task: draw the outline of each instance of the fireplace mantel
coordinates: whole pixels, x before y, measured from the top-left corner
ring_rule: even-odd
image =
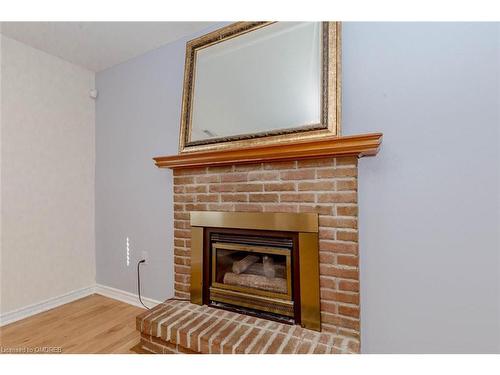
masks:
[[[323,138],[293,143],[286,143],[245,148],[233,150],[190,152],[169,156],[162,156],[153,158],[157,167],[174,169],[200,167],[235,164],[254,163],[328,157],[355,156],[359,157],[376,155],[382,142],[382,133],[371,133],[359,135]]]

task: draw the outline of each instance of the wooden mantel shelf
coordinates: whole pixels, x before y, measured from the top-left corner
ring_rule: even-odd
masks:
[[[331,137],[298,142],[250,147],[242,149],[194,152],[190,152],[169,156],[162,156],[153,158],[157,167],[175,169],[221,165],[293,160],[322,157],[356,156],[360,157],[376,155],[382,142],[382,133],[372,133],[360,135],[337,137]]]

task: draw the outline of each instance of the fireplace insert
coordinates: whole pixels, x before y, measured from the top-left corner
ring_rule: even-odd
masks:
[[[294,266],[296,262],[296,236],[268,231],[233,231],[222,234],[220,230],[215,232],[208,231],[210,246],[207,246],[209,258],[207,262],[209,266],[207,278],[209,278],[207,296],[210,305],[228,308],[286,322],[296,323],[298,319],[298,299],[294,298],[299,292],[299,286],[295,283]]]
[[[291,324],[299,324],[309,329],[320,330],[319,291],[318,214],[292,213],[253,213],[231,212],[211,212],[193,211],[191,215],[191,267],[190,294],[192,303],[203,304]]]

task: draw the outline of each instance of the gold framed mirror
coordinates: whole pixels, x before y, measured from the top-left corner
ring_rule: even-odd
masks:
[[[186,45],[185,68],[180,133],[180,152],[235,149],[258,145],[290,142],[321,137],[340,135],[340,22],[237,22],[190,41]]]

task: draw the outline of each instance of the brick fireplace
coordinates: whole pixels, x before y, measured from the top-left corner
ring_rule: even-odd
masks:
[[[311,212],[319,214],[319,255],[321,310],[321,322],[323,331],[359,338],[359,283],[357,213],[357,158],[353,157],[344,158],[328,158],[217,167],[209,167],[198,169],[174,170],[174,262],[175,296],[190,299],[191,242],[190,211],[269,212]]]
[[[261,352],[277,345],[267,341],[261,346],[255,343],[267,340],[297,340],[293,347],[282,346],[280,352],[291,353],[303,351],[316,352],[320,344],[325,346],[319,352],[358,352],[360,332],[357,179],[358,156],[322,157],[293,160],[182,168],[174,168],[174,262],[175,298],[191,300],[193,243],[190,212],[315,213],[318,220],[320,334],[300,327],[235,312],[231,312],[180,301],[170,301],[153,312],[146,313],[138,317],[137,323],[142,335],[143,345],[153,351],[173,352],[215,352],[240,352],[244,338],[235,341],[236,346],[228,346],[231,341],[222,337],[234,337],[259,330],[251,349],[243,348],[243,352],[254,352],[258,346]],[[227,321],[213,324],[220,329],[206,328],[201,321],[200,314],[219,318]],[[166,308],[168,303],[184,309],[184,314],[179,313],[177,319],[166,311],[175,311],[174,307]],[[192,320],[185,320],[187,313]]]

